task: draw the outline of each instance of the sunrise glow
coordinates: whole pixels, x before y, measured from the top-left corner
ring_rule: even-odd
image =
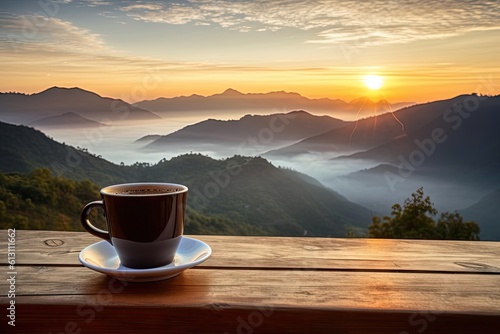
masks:
[[[153,98],[197,94],[207,96],[232,88],[245,93],[265,93],[273,91],[295,92],[310,98],[339,98],[347,101],[382,90],[386,98],[392,101],[409,101],[422,102],[474,92],[492,95],[500,84],[500,43],[500,29],[497,24],[500,2],[477,4],[473,13],[465,2],[447,0],[426,2],[425,6],[402,2],[384,3],[380,10],[392,14],[387,16],[366,15],[368,3],[351,0],[342,3],[315,1],[289,1],[286,6],[280,1],[266,0],[264,11],[260,2],[223,0],[214,5],[200,0],[173,2],[145,1],[140,3],[101,1],[70,1],[52,2],[49,10],[38,0],[8,1],[0,3],[0,68],[3,80],[0,84],[0,91],[39,92],[53,86],[83,88],[105,96],[120,98],[130,102]],[[464,11],[470,13],[466,21],[463,16]],[[446,20],[446,25],[435,24]],[[417,26],[407,24],[419,21]],[[360,86],[359,79],[366,75]]]
[[[365,75],[363,79],[365,86],[371,90],[376,90],[380,89],[383,85],[383,79],[381,76],[377,75]]]

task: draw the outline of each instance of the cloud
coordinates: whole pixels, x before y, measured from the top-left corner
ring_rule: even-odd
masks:
[[[195,72],[233,71],[241,69],[224,64],[203,62],[185,62],[167,61],[163,59],[144,57],[130,57],[123,51],[115,49],[107,45],[101,35],[58,18],[39,15],[20,15],[0,12],[0,62],[7,65],[8,72],[17,71],[33,71],[33,68],[54,73],[59,72],[68,72],[76,75],[89,72],[101,73],[103,68],[111,72],[116,72],[120,75],[139,75],[147,68],[158,68],[169,73],[182,72]],[[112,16],[112,11],[102,11],[102,15]]]
[[[106,6],[110,6],[114,4],[112,1],[91,0],[90,0],[83,0],[81,4],[86,5],[90,7]],[[67,0],[65,1],[71,2],[73,1],[71,0]]]
[[[201,22],[205,21],[204,13],[194,8],[173,3],[168,5],[152,3],[147,4],[139,4],[129,5],[121,8],[122,11],[127,12],[128,16],[138,20],[149,22],[176,24],[185,24],[191,22]]]
[[[57,52],[91,54],[98,52],[106,52],[110,51],[103,40],[100,35],[83,28],[78,27],[69,22],[53,17],[38,15],[19,15],[0,13],[0,25],[2,28],[0,35],[0,48],[4,51],[16,51],[14,52],[27,51],[42,50],[46,52]]]
[[[114,4],[113,2],[105,1],[91,1],[91,5],[89,6],[95,6],[93,7],[102,6],[110,6]]]
[[[470,1],[444,0],[440,1],[418,0],[401,1],[397,0],[369,1],[347,0],[334,1],[314,0],[302,1],[290,0],[231,1],[223,0],[192,0],[185,2],[169,3],[146,1],[140,4],[123,6],[121,10],[134,19],[149,22],[176,24],[217,25],[221,27],[242,32],[253,31],[273,31],[289,28],[310,31],[314,34],[309,43],[331,43],[335,44],[356,43],[362,46],[377,44],[402,43],[418,40],[444,38],[474,31],[500,29],[500,1]]]

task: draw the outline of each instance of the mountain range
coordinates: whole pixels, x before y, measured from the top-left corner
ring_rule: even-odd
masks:
[[[25,125],[32,124],[47,126],[67,126],[69,116],[75,122],[85,125],[89,125],[89,121],[107,124],[111,122],[116,122],[128,120],[148,120],[159,119],[160,117],[152,112],[136,107],[121,100],[98,96],[100,95],[78,88],[69,88],[53,87],[38,93],[33,94],[9,93],[0,93],[0,119],[6,122]],[[83,119],[77,118],[79,116]]]
[[[418,106],[399,111],[395,115],[405,125],[404,133],[399,134],[377,129],[372,132],[372,136],[363,142],[358,148],[364,146],[364,151],[341,157],[336,160],[368,160],[378,162],[380,166],[361,172],[367,174],[376,174],[380,175],[389,172],[403,177],[410,172],[424,176],[453,181],[459,179],[461,183],[468,183],[479,186],[500,185],[500,133],[497,128],[500,123],[500,96],[479,98],[472,95],[467,95],[448,100],[444,105],[440,102],[435,105],[431,103],[420,107]],[[466,111],[468,101],[477,101],[477,107],[470,111]],[[381,137],[386,134],[385,140],[377,141],[375,137]],[[293,146],[304,148],[303,143],[298,143]],[[368,120],[359,121],[362,127]],[[409,117],[420,115],[420,119],[415,117],[410,121]]]
[[[294,161],[305,163],[303,170],[340,192],[352,201],[370,208],[376,215],[385,215],[391,206],[423,185],[439,203],[445,203],[446,209],[462,209],[469,217],[485,227],[486,239],[500,229],[495,209],[499,206],[495,191],[500,188],[500,132],[496,128],[500,124],[500,96],[461,95],[450,99],[404,107],[393,113],[379,114],[349,122],[329,116],[312,115],[307,109],[261,115],[247,115],[235,120],[221,121],[212,118],[187,126],[172,133],[151,133],[136,140],[135,150],[140,144],[143,151],[182,152],[200,152],[200,148],[210,146],[213,152],[222,152],[238,164],[253,168],[255,162],[259,171],[272,174],[292,176],[319,186],[304,175],[284,169],[276,169],[286,174],[273,174],[275,168],[269,161]],[[12,125],[1,124],[0,171],[28,173],[35,168],[50,167],[56,175],[62,175],[80,180],[88,178],[102,185],[127,181],[160,178],[166,170],[182,179],[182,173],[169,169],[175,158],[152,165],[141,163],[121,167],[68,144],[47,143],[45,135],[28,127],[18,127],[15,135],[3,135],[3,133],[13,133]],[[155,123],[161,117],[170,118],[168,110],[154,112],[127,104],[120,100],[99,97],[99,95],[76,88],[52,88],[38,94],[0,93],[0,119],[11,123],[22,123],[42,129],[51,127],[101,127],[120,119],[120,111],[134,119],[148,119]],[[233,90],[207,97],[194,96],[166,99],[185,103],[185,112],[192,112],[193,100],[206,102],[205,108],[215,108],[219,102],[228,109],[263,106],[266,100],[272,106],[281,96],[302,101],[300,94],[277,92],[268,94],[243,94]],[[329,211],[330,218],[343,222],[344,230],[337,225],[335,230],[306,227],[304,216],[292,229],[295,234],[336,235],[337,231],[345,231],[345,226],[363,227],[367,221],[344,212],[348,216],[333,218],[335,213]],[[199,155],[183,155],[182,159],[196,157],[194,165],[199,164],[207,171],[202,173],[190,170],[191,185],[211,184],[215,182],[210,175],[224,169],[219,160],[211,160]],[[293,221],[287,214],[294,208],[285,203],[278,203],[276,196],[288,197],[286,193],[273,193],[273,189],[264,189],[269,203],[268,213],[284,218],[283,221]],[[219,207],[213,212],[203,207],[199,214],[227,213],[233,220],[256,225],[256,219],[265,220],[265,215],[251,216],[254,213],[246,212],[245,217],[252,217],[253,221],[243,221],[236,212],[245,212],[241,207],[233,211]],[[284,229],[252,225],[271,234],[286,233]],[[241,189],[253,189],[257,173]],[[358,108],[371,102],[361,99],[350,102]],[[366,219],[370,215],[366,209],[359,209]],[[242,160],[240,155],[253,156]],[[270,178],[267,183],[276,187]],[[262,156],[268,160],[260,160],[256,156]]]
[[[32,125],[40,128],[47,127],[64,127],[70,124],[78,124],[82,127],[94,127],[96,122],[106,124],[129,120],[152,120],[162,118],[168,118],[171,112],[178,111],[189,113],[204,113],[214,111],[223,111],[229,114],[240,115],[245,112],[273,114],[284,113],[294,110],[306,110],[311,113],[324,114],[335,118],[347,120],[381,114],[415,104],[411,102],[404,102],[391,104],[383,99],[376,102],[364,97],[347,102],[339,99],[309,99],[297,93],[282,92],[256,93],[243,94],[233,89],[228,89],[222,93],[208,96],[195,95],[166,98],[162,97],[157,99],[138,102],[132,105],[122,100],[103,97],[95,93],[76,87],[71,88],[57,87],[52,87],[41,92],[32,94],[16,93],[0,93],[0,120],[15,124]]]
[[[271,160],[292,160],[296,159],[316,161],[318,154],[334,157],[322,162],[325,171],[350,166],[355,169],[343,175],[336,175],[333,184],[341,183],[345,185],[341,192],[355,201],[384,215],[395,201],[422,186],[426,186],[445,207],[456,210],[469,206],[472,198],[480,198],[500,187],[500,132],[496,129],[500,123],[500,96],[480,96],[472,94],[459,96],[449,99],[406,107],[395,112],[366,118],[353,122],[347,122],[324,116],[320,118],[303,111],[295,111],[288,114],[275,114],[264,116],[248,115],[239,120],[231,121],[208,120],[191,125],[165,136],[151,136],[146,150],[167,150],[177,145],[188,144],[195,148],[210,143],[221,150],[231,148],[228,152],[241,153],[241,147],[248,146],[248,137],[254,138],[255,152]],[[284,127],[282,132],[272,133],[273,142],[258,146],[258,132],[269,131],[270,120],[279,116],[297,115],[297,124],[292,120],[289,127]],[[482,207],[485,213],[481,217],[485,226],[494,226],[485,230],[489,234],[499,224],[493,217],[494,206],[488,201]],[[363,168],[366,164],[372,167]]]
[[[462,181],[477,185],[492,184],[500,184],[500,137],[497,128],[500,123],[500,96],[491,97],[472,95],[463,95],[450,99],[406,107],[395,112],[348,122],[326,116],[316,116],[304,111],[297,111],[267,115],[247,115],[238,120],[223,121],[211,119],[187,126],[173,133],[161,136],[152,134],[138,139],[147,144],[143,149],[157,151],[167,150],[177,145],[195,148],[207,145],[227,149],[232,147],[232,154],[242,154],[244,148],[253,147],[253,152],[268,158],[292,159],[313,154],[328,154],[339,157],[332,159],[332,164],[358,160],[371,161],[377,167],[360,172],[366,174],[383,174],[391,172],[404,161],[423,160],[414,162],[415,175],[422,174],[431,177],[453,180],[460,176]],[[470,113],[464,108],[472,102],[478,102]]]
[[[364,97],[348,102],[338,99],[330,99],[326,98],[314,99],[307,98],[297,93],[280,91],[279,92],[259,93],[249,93],[245,94],[230,88],[221,93],[208,96],[203,96],[195,94],[188,96],[183,96],[168,98],[162,97],[152,100],[145,100],[134,104],[135,106],[158,113],[177,111],[190,111],[213,110],[236,111],[240,110],[249,111],[263,110],[267,113],[281,113],[293,110],[306,110],[313,113],[322,113],[337,118],[348,120],[353,119],[360,115],[364,116],[384,113],[395,110],[414,104],[413,102],[404,102],[391,104],[384,99],[374,102],[368,98]]]
[[[138,139],[142,142],[152,141],[143,149],[156,151],[160,151],[171,148],[173,145],[190,144],[193,148],[210,145],[216,150],[223,145],[226,149],[229,146],[234,147],[234,154],[241,154],[250,150],[253,155],[262,153],[272,148],[287,144],[333,129],[344,126],[347,122],[327,116],[316,116],[304,111],[294,111],[287,113],[280,113],[269,115],[247,115],[237,120],[230,120],[226,121],[210,119],[185,127],[173,133],[162,136],[149,135]]]
[[[49,138],[39,131],[28,127],[0,122],[0,171],[4,173],[28,173],[37,168],[48,168],[56,175],[78,180],[88,179],[102,186],[117,183],[146,181],[177,182],[187,185],[190,190],[189,207],[198,213],[212,217],[220,217],[251,226],[270,235],[344,236],[351,229],[365,229],[370,221],[371,213],[366,209],[350,201],[331,189],[324,186],[312,178],[292,170],[278,168],[263,158],[236,156],[222,160],[217,160],[198,154],[188,154],[154,164],[137,164],[130,166],[119,166],[81,150],[57,142]]]
[[[465,99],[468,96],[459,96],[451,99],[415,105],[401,109],[392,113],[387,113],[371,117],[361,119],[346,125],[306,139],[294,144],[275,151],[269,152],[268,155],[281,156],[292,156],[298,154],[318,152],[317,153],[333,152],[336,153],[344,153],[368,150],[395,139],[401,138],[419,129],[426,124],[437,118],[442,116],[444,112],[454,105]]]

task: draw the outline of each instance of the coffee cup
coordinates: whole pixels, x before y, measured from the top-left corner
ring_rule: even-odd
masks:
[[[109,186],[99,190],[102,200],[87,203],[81,213],[80,220],[84,229],[90,233],[111,243],[114,247],[122,265],[126,267],[138,269],[151,268],[167,265],[173,261],[183,233],[186,209],[188,188],[186,186],[172,183],[129,183]],[[102,207],[106,218],[107,231],[98,228],[91,223],[89,217],[90,211],[96,207]]]

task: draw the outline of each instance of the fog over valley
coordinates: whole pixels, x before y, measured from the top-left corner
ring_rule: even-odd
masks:
[[[103,158],[118,165],[132,165],[136,163],[153,165],[187,153],[199,153],[219,160],[236,156],[263,157],[275,166],[295,170],[313,177],[349,200],[366,208],[375,215],[389,215],[393,203],[400,203],[421,186],[431,198],[439,212],[462,210],[466,219],[480,219],[495,227],[493,207],[484,209],[481,203],[488,203],[500,187],[500,179],[497,172],[500,167],[500,139],[495,127],[500,121],[500,97],[465,95],[445,100],[403,107],[393,113],[377,109],[376,105],[366,98],[362,106],[371,105],[372,111],[350,111],[367,117],[346,120],[339,117],[348,111],[308,110],[304,108],[286,109],[286,101],[266,109],[264,100],[251,96],[252,104],[261,106],[254,110],[248,109],[247,96],[229,90],[217,96],[217,103],[200,110],[193,110],[181,105],[194,106],[200,97],[188,97],[176,102],[175,107],[182,110],[163,110],[152,108],[152,102],[137,103],[133,106],[122,101],[102,98],[96,94],[75,88],[69,89],[56,87],[34,95],[0,94],[0,119],[16,124],[24,124],[40,130],[55,140]],[[224,98],[230,98],[234,109],[228,110],[215,109]],[[489,237],[495,238],[500,228],[496,227]],[[57,104],[50,104],[55,95]]]

